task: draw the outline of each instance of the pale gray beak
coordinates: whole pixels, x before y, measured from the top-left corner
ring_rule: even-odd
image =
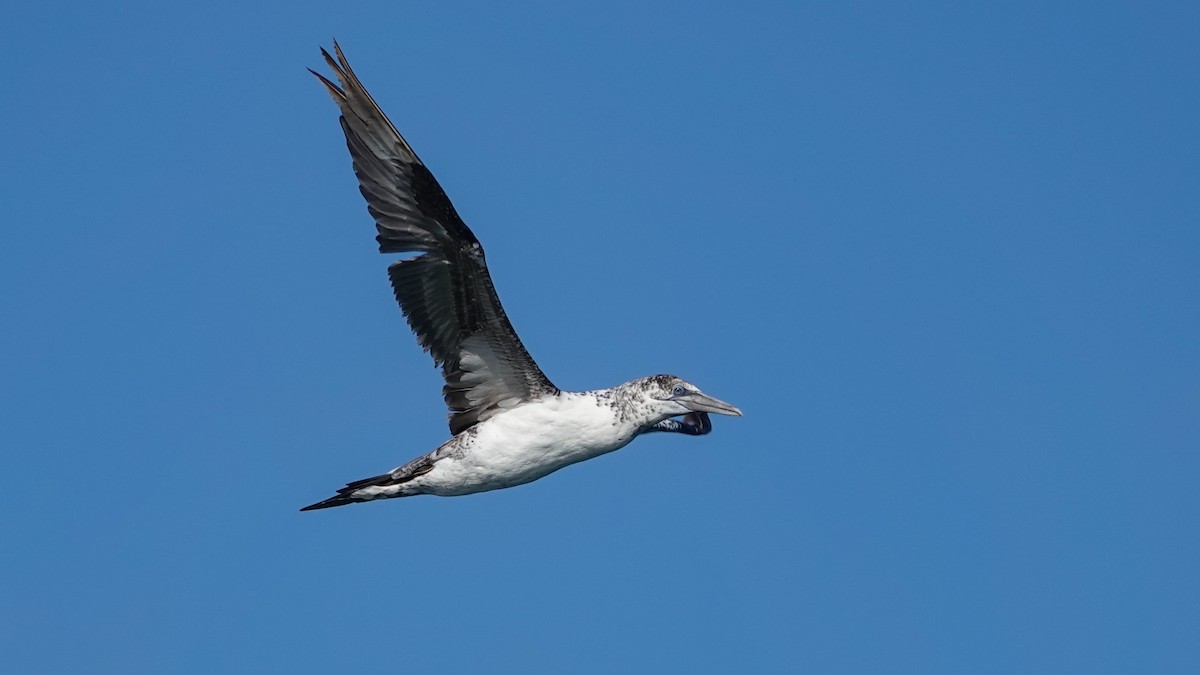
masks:
[[[742,416],[742,412],[736,407],[730,404],[709,396],[702,393],[697,392],[684,395],[675,399],[690,409],[694,411],[736,416]]]

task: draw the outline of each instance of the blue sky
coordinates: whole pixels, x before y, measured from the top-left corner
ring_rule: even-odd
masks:
[[[1,176],[5,240],[0,250],[0,442],[6,510],[0,524],[0,665],[5,672],[194,673],[384,668],[404,672],[641,672],[1200,673],[1200,496],[1200,115],[1200,12],[1193,3],[518,3],[216,3],[28,3],[7,9]],[[658,372],[676,372],[747,412],[701,439],[662,434],[516,489],[457,499],[415,498],[301,514],[296,509],[435,447],[447,437],[437,375],[396,310],[329,99],[306,71],[335,35],[369,88],[432,169],[486,247],[499,294],[529,350],[559,387],[587,390]]]

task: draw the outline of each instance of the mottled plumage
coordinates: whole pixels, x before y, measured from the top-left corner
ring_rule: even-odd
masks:
[[[323,49],[322,54],[337,78],[337,84],[315,72],[342,111],[340,120],[363,196],[376,223],[380,253],[417,253],[390,265],[388,273],[397,300],[418,341],[442,370],[452,438],[437,449],[386,474],[350,483],[336,495],[303,511],[374,499],[422,494],[459,495],[513,486],[535,480],[567,465],[616,450],[643,432],[661,431],[700,435],[712,430],[707,412],[741,415],[735,407],[702,394],[694,386],[674,376],[659,375],[592,392],[562,392],[549,381],[525,349],[504,312],[490,278],[482,246],[459,216],[437,181],[362,86],[335,41],[336,59]]]

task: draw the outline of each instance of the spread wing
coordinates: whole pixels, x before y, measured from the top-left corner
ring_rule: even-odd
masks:
[[[440,185],[363,87],[335,41],[336,59],[322,48],[322,54],[340,82],[340,86],[312,70],[329,91],[342,113],[340,120],[362,193],[376,222],[380,253],[416,252],[421,255],[393,263],[387,270],[396,298],[420,344],[441,368],[446,382],[443,392],[450,413],[450,429],[454,435],[521,401],[558,391],[529,355],[506,317],[490,278],[481,245],[457,213]]]

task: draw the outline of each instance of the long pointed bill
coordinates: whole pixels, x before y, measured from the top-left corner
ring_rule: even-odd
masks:
[[[698,392],[679,399],[678,400],[689,408],[694,411],[736,416],[742,416],[742,412],[736,407],[730,404],[704,394]]]

